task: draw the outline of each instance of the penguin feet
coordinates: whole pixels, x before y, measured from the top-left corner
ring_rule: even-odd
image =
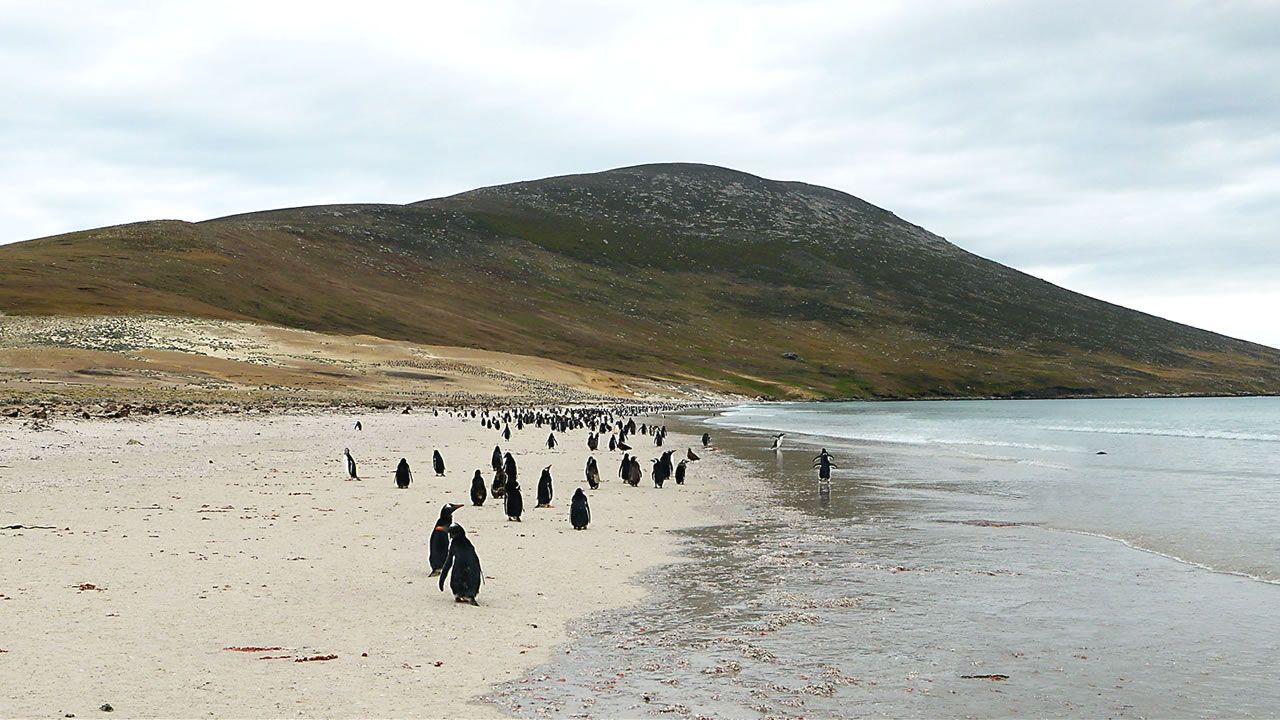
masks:
[[[430,573],[429,577],[436,577],[440,575],[441,571],[437,569],[435,569]]]
[[[478,603],[474,597],[469,599],[468,598],[468,603],[473,606],[479,606]]]

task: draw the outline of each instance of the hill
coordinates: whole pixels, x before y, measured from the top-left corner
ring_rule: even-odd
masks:
[[[502,185],[407,205],[336,205],[259,212],[200,222],[158,221],[95,229],[0,247],[0,312],[12,314],[171,314],[273,323],[297,328],[534,355],[604,370],[777,398],[1019,396],[1280,392],[1280,351],[1206,332],[1088,298],[964,251],[942,238],[846,193],[801,183],[773,181],[714,166],[665,163]]]

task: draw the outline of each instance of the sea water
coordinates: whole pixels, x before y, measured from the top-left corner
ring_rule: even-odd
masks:
[[[525,717],[843,717],[847,716],[1272,717],[1280,714],[1280,398],[1178,399],[748,404],[687,420],[689,432],[711,431],[717,451],[737,457],[743,484],[728,491],[746,514],[741,521],[691,531],[677,538],[689,560],[649,577],[653,592],[644,605],[595,617],[576,626],[570,653],[501,692],[496,699]],[[830,494],[821,492],[812,460],[823,447],[836,457]],[[776,433],[786,433],[779,453],[768,449]]]

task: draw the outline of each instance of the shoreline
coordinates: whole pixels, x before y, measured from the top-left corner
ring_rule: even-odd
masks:
[[[103,420],[57,420],[49,430],[33,432],[14,419],[0,419],[0,433],[12,438],[9,459],[0,470],[0,490],[8,496],[0,524],[26,526],[0,533],[7,571],[0,571],[6,613],[0,623],[0,664],[15,689],[0,699],[3,716],[84,715],[109,702],[123,716],[474,716],[499,717],[500,709],[482,698],[572,646],[568,625],[589,615],[634,604],[646,597],[643,574],[681,559],[672,533],[713,523],[728,466],[709,453],[690,468],[690,485],[655,491],[647,477],[639,488],[624,487],[615,475],[618,453],[598,452],[603,486],[591,495],[593,526],[578,534],[567,523],[568,502],[586,459],[585,430],[563,434],[559,449],[545,450],[545,429],[527,428],[508,443],[475,421],[427,414],[359,413],[366,429],[357,435],[351,428],[357,413],[311,413]],[[486,577],[477,608],[457,606],[426,577],[426,536],[441,502],[467,503],[455,518],[477,545]],[[465,497],[474,468],[485,470],[495,441],[517,456],[526,503],[524,523],[506,522],[499,506],[470,507]],[[538,468],[551,462],[558,492],[553,509],[532,509]],[[409,456],[416,482],[405,492],[392,488],[391,471],[400,455]],[[364,482],[346,482],[340,459],[344,444],[358,458]],[[431,477],[429,454],[438,446],[450,467],[444,479]],[[672,433],[666,448],[696,446],[693,438]],[[656,454],[648,436],[634,436],[644,459]],[[282,648],[258,653],[228,652],[227,647]],[[333,661],[285,662],[331,654]]]

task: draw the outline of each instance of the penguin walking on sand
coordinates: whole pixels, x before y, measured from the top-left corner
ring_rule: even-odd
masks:
[[[557,442],[554,432],[549,434],[546,443],[547,447],[550,451],[556,448]]]
[[[685,485],[687,460],[681,460],[675,468],[675,481],[677,485]]]
[[[493,470],[496,471],[502,468],[503,456],[500,446],[495,445],[491,458],[491,465]]]
[[[504,453],[504,473],[509,481],[516,481],[518,477],[516,461],[510,452]]]
[[[619,477],[625,482],[628,482],[630,478],[630,458],[629,454],[625,453],[620,463],[618,473]]]
[[[480,470],[477,469],[473,477],[471,486],[470,495],[472,502],[474,506],[482,506],[487,498],[487,490],[485,481]]]
[[[581,488],[577,488],[571,500],[570,517],[571,523],[575,530],[583,530],[590,524],[590,511],[587,497]]]
[[[401,458],[395,472],[395,484],[400,489],[404,489],[408,488],[412,480],[412,474],[407,459]]]
[[[617,442],[616,435],[611,434],[608,446],[610,452],[613,452],[617,450]]]
[[[587,441],[587,445],[590,451],[594,452],[598,450],[599,442],[599,438],[597,434],[593,433],[589,433]]]
[[[429,562],[431,569],[430,577],[440,574],[449,549],[449,528],[453,523],[453,515],[454,511],[463,507],[462,505],[447,503],[442,506],[440,514],[432,531],[429,542]]]
[[[701,439],[703,448],[706,448],[710,446],[711,438],[709,432],[704,432]]]
[[[628,482],[633,487],[637,487],[642,480],[643,476],[643,472],[637,457],[632,457],[629,464],[629,469]]]
[[[344,448],[344,454],[349,480],[359,480],[356,463],[350,453],[349,448]]]
[[[444,476],[445,474],[445,463],[438,449],[433,451],[433,467],[437,477]]]
[[[600,476],[598,466],[594,457],[589,457],[587,461],[585,470],[586,480],[590,488],[594,490],[599,488],[600,482]]]
[[[507,478],[504,493],[504,511],[510,521],[520,522],[523,511],[523,500],[519,485],[514,476],[508,475]]]
[[[652,478],[656,489],[662,489],[665,479],[660,458],[651,461],[653,465],[652,470]]]
[[[446,578],[449,578],[450,589],[455,596],[455,602],[478,605],[476,599],[482,582],[483,576],[478,555],[471,541],[466,537],[465,530],[459,525],[452,525],[448,531],[450,540],[447,553],[440,573],[439,588],[443,591]]]
[[[551,503],[553,498],[553,490],[551,470],[551,465],[548,465],[542,472],[539,480],[537,492],[537,503],[536,507],[551,507]]]
[[[357,431],[362,431],[362,424],[358,419],[354,425],[354,429]]]
[[[510,426],[506,425],[503,430],[502,435],[505,441],[510,441],[511,437],[511,433]]]

